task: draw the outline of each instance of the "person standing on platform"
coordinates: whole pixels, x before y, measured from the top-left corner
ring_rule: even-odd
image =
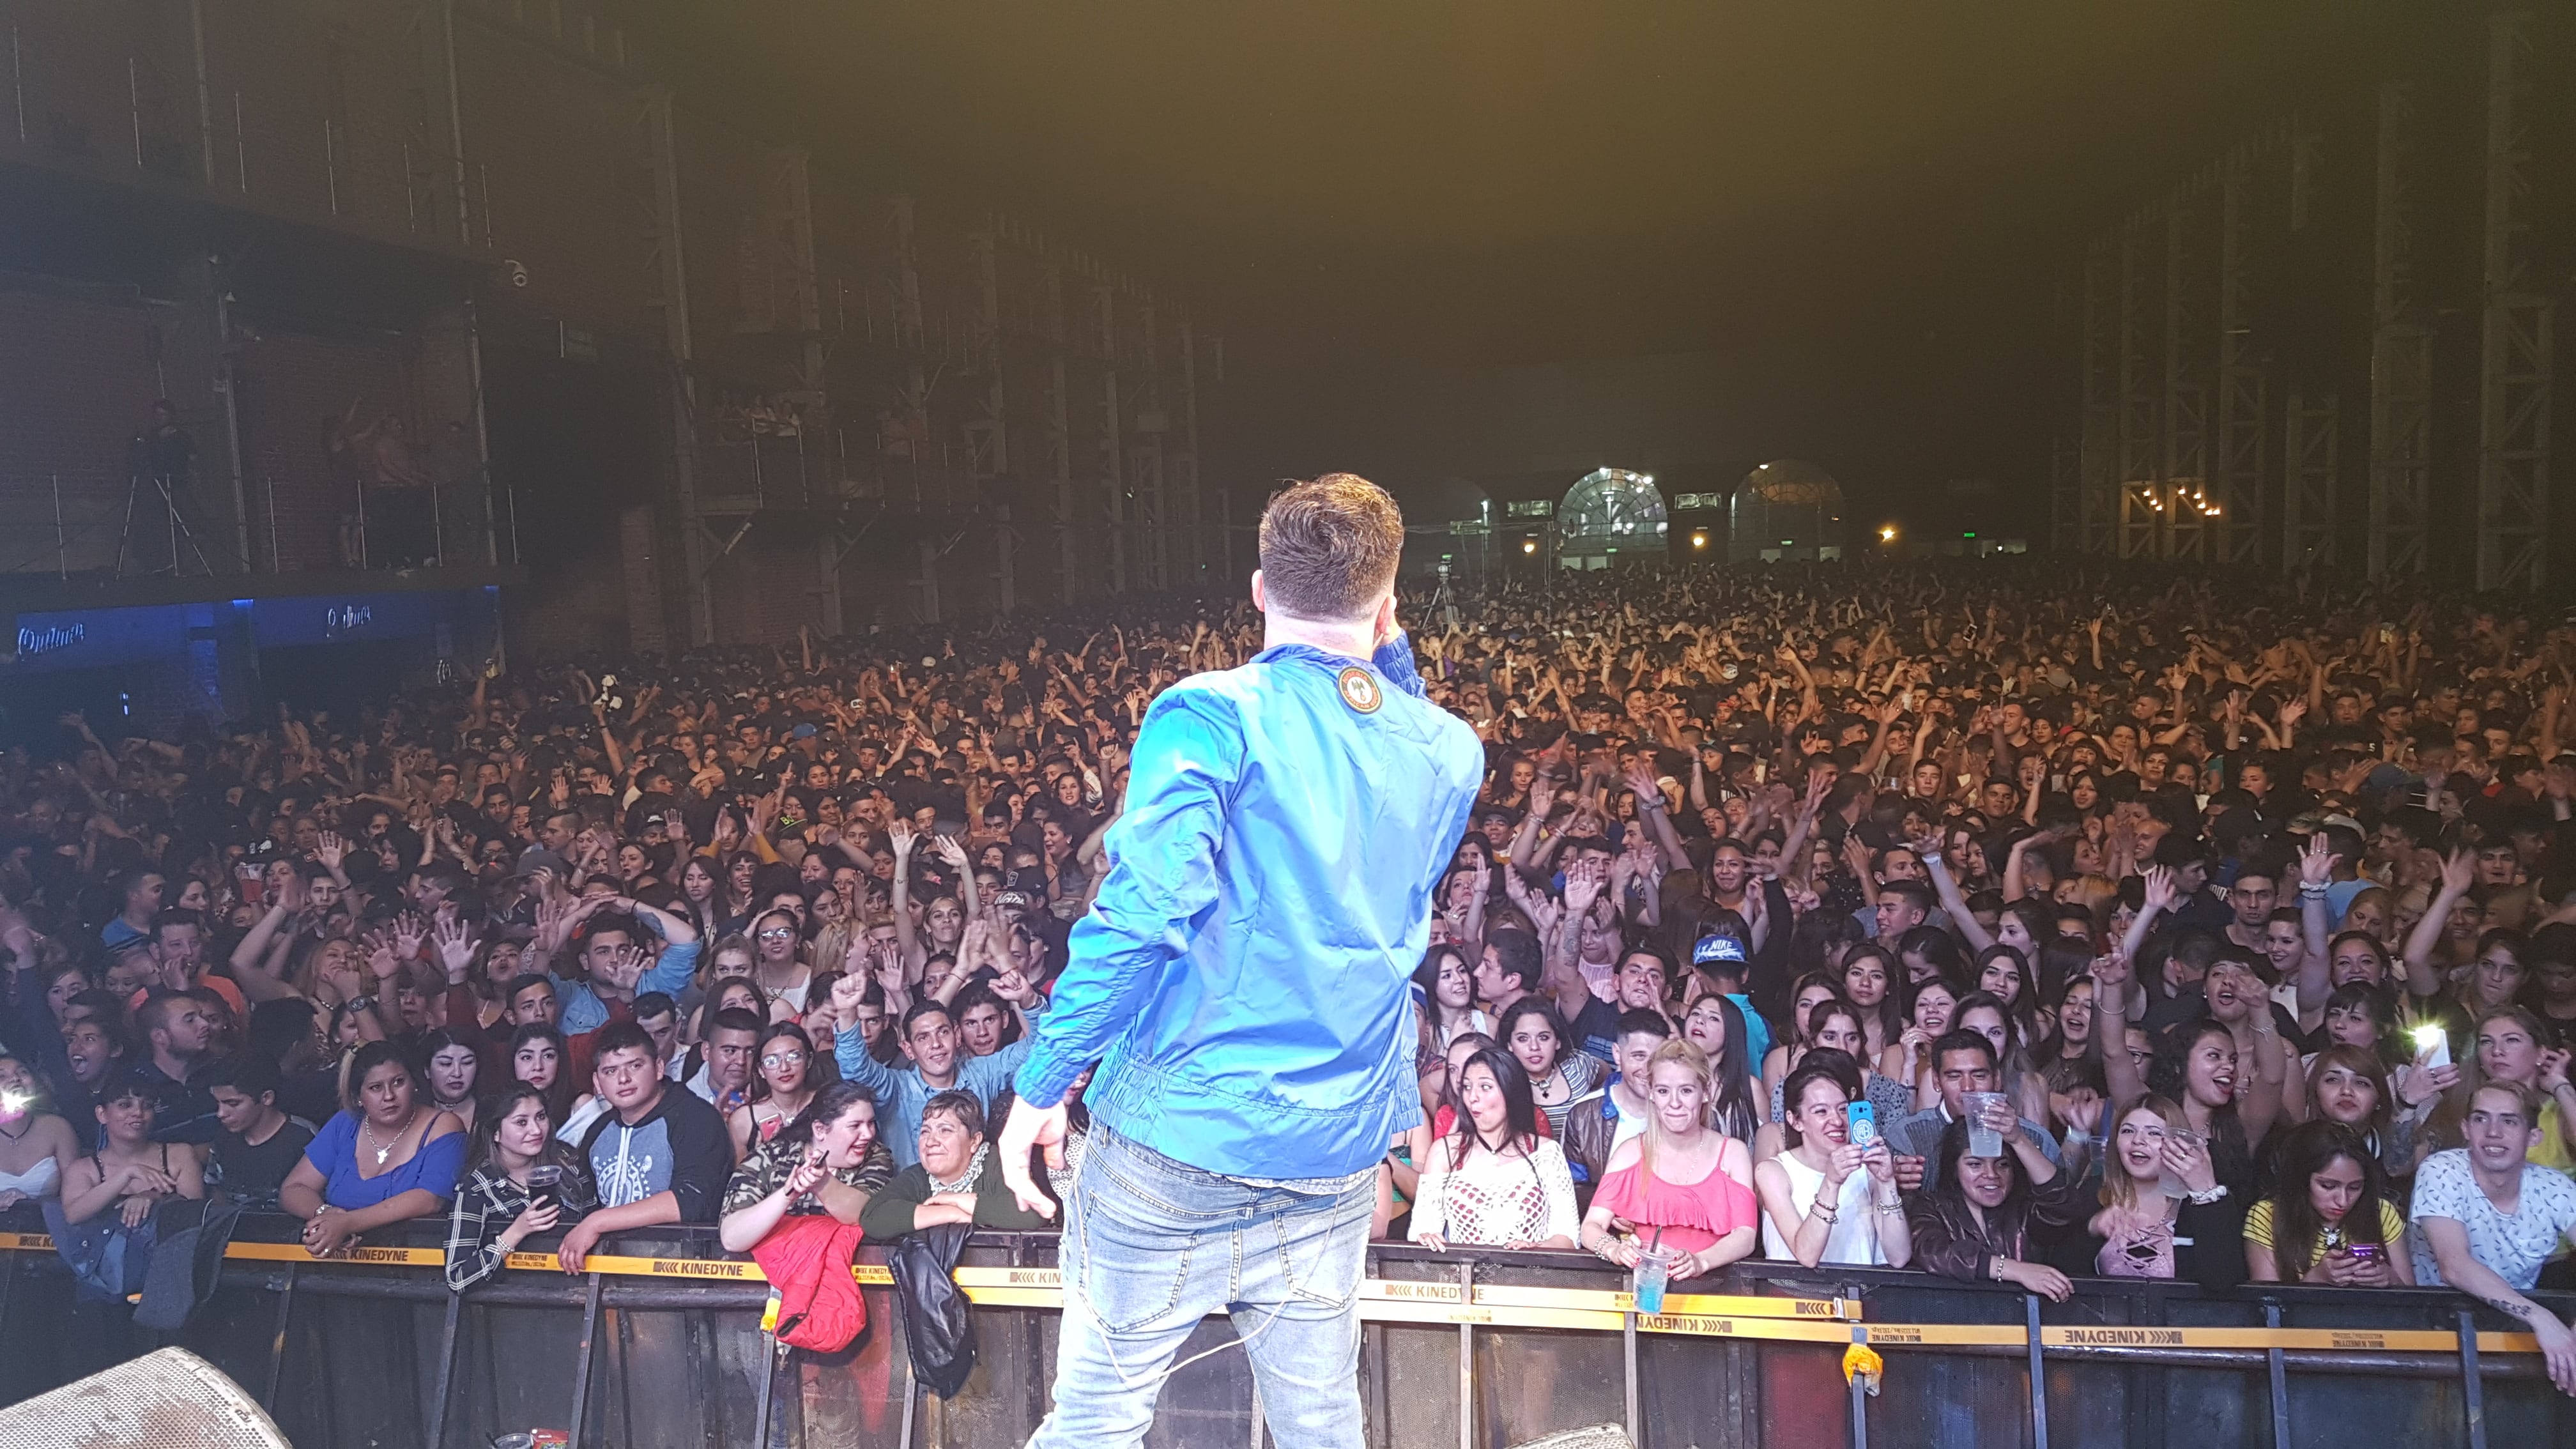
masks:
[[[1355,1449],[1361,1442],[1357,1303],[1378,1164],[1391,1137],[1419,1122],[1409,975],[1426,948],[1433,891],[1467,823],[1485,761],[1472,729],[1425,698],[1393,596],[1404,525],[1393,500],[1364,478],[1336,473],[1286,488],[1264,511],[1251,599],[1265,615],[1265,648],[1243,667],[1183,679],[1153,702],[1136,743],[1124,815],[1107,835],[1108,876],[1070,937],[1070,958],[1016,1078],[1017,1098],[997,1149],[1021,1205],[1051,1217],[1055,1206],[1031,1175],[1033,1148],[1060,1167],[1068,1086],[1096,1062],[1085,1157],[1067,1195],[1061,1255],[1065,1295],[1052,1408],[1031,1449],[1109,1449],[1141,1443],[1175,1352],[1207,1313],[1229,1311],[1249,1357],[1271,1434],[1281,1449]]]

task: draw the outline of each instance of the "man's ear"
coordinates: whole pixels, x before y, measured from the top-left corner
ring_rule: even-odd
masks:
[[[1256,569],[1251,576],[1250,585],[1250,598],[1256,609],[1267,612],[1265,579],[1261,570]]]
[[[1399,631],[1397,620],[1397,598],[1391,589],[1379,606],[1372,623],[1372,639],[1380,644],[1391,642]]]

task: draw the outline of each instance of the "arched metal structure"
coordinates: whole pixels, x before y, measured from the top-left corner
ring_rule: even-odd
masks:
[[[1821,467],[1794,458],[1763,464],[1746,476],[1730,503],[1729,562],[1830,560],[1842,556],[1844,499],[1838,482]]]
[[[1664,552],[1669,525],[1665,501],[1649,475],[1625,469],[1604,467],[1582,477],[1570,488],[1556,512],[1557,558],[1561,568],[1600,569],[1612,566],[1624,555],[1630,558],[1660,558]]]

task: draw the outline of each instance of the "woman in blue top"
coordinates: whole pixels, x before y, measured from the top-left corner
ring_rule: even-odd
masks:
[[[392,1223],[444,1213],[459,1178],[468,1135],[456,1117],[432,1105],[417,1073],[398,1047],[382,1040],[361,1047],[348,1069],[346,1107],[318,1132],[280,1189],[280,1207],[304,1219],[303,1243],[318,1257],[348,1249],[361,1234]]]

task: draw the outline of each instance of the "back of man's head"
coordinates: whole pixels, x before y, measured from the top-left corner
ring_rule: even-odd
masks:
[[[1271,609],[1302,620],[1345,622],[1368,619],[1393,584],[1403,544],[1403,521],[1396,503],[1377,485],[1350,473],[1332,473],[1290,486],[1270,500],[1259,525],[1259,559],[1266,600]]]

